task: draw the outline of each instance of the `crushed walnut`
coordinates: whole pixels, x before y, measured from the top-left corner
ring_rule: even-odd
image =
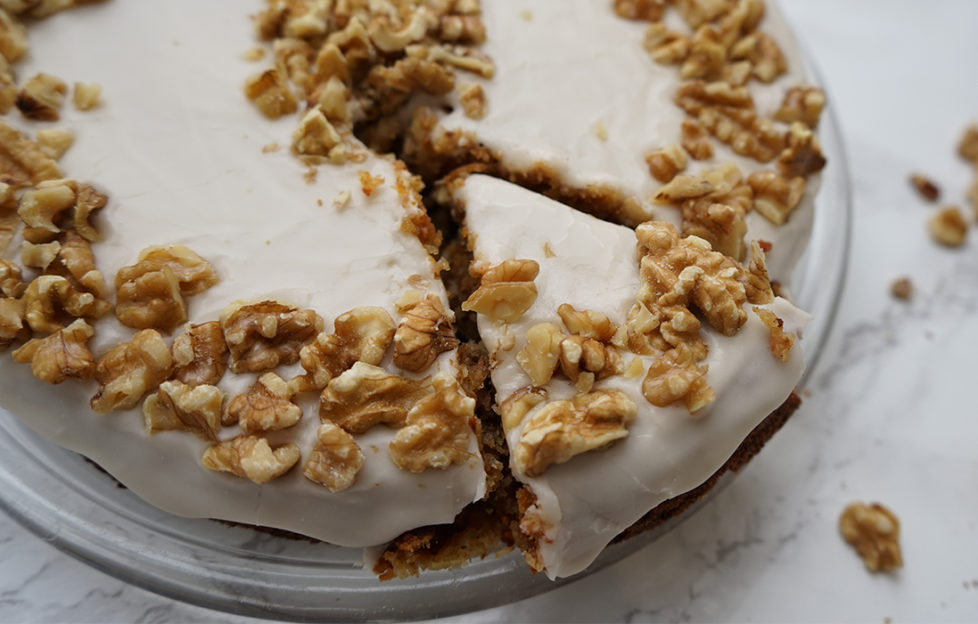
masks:
[[[473,84],[465,87],[459,94],[459,98],[463,111],[467,117],[478,120],[483,119],[487,113],[487,101],[484,89],[480,84]]]
[[[525,373],[529,376],[534,387],[543,386],[549,382],[556,370],[559,362],[562,341],[566,337],[559,327],[551,323],[542,323],[533,326],[527,330],[525,346],[517,353],[516,360]]]
[[[878,503],[868,505],[861,503],[853,503],[845,508],[839,519],[839,529],[846,541],[855,548],[870,572],[888,572],[903,566],[902,555],[899,542],[900,532],[900,522],[896,515],[889,509]]]
[[[266,439],[252,435],[241,435],[231,440],[219,442],[207,448],[202,457],[202,465],[207,469],[226,472],[248,479],[257,484],[264,484],[285,474],[300,460],[301,453],[296,444],[289,443],[273,449]]]
[[[71,131],[63,128],[54,128],[50,129],[39,129],[36,134],[37,136],[37,143],[47,155],[56,160],[60,159],[74,143],[75,134]]]
[[[229,306],[221,313],[220,321],[231,358],[230,369],[235,373],[268,371],[280,365],[292,364],[299,360],[300,351],[305,343],[313,339],[323,328],[323,320],[312,310],[304,310],[283,302],[267,300],[252,304],[236,303]]]
[[[316,435],[317,441],[303,468],[303,473],[306,478],[325,487],[333,493],[353,486],[364,461],[364,455],[353,436],[331,422],[324,422],[319,427]]]
[[[535,260],[521,259],[513,259],[504,261],[488,269],[482,276],[479,288],[461,305],[464,311],[474,311],[487,317],[493,322],[514,323],[536,302],[537,290],[534,281],[539,272],[539,265]]]

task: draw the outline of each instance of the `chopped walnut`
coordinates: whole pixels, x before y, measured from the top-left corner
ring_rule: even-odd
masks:
[[[535,260],[516,259],[505,261],[488,269],[482,276],[480,287],[461,305],[464,311],[474,311],[488,317],[492,322],[516,323],[533,304],[537,296],[537,288],[533,281],[539,273],[539,265]]]
[[[90,243],[75,231],[68,230],[61,236],[61,245],[57,257],[58,273],[61,269],[83,288],[91,292],[101,299],[106,301],[109,297],[109,291],[102,273],[95,268],[95,259]]]
[[[64,96],[67,91],[67,86],[60,78],[44,73],[40,73],[31,78],[25,83],[17,94],[16,105],[23,115],[30,119],[42,121],[57,121],[60,116],[59,111],[63,103]]]
[[[692,415],[696,413],[715,399],[715,393],[706,380],[707,366],[697,364],[695,355],[684,343],[664,353],[653,361],[643,382],[642,389],[643,396],[652,404],[659,407],[665,407],[681,400]]]
[[[21,269],[15,264],[12,261],[0,258],[0,292],[3,296],[0,299],[5,298],[19,298],[27,288],[27,284],[23,282]]]
[[[223,311],[220,320],[231,357],[230,368],[234,373],[267,371],[283,364],[292,364],[299,360],[299,354],[303,345],[323,329],[323,321],[312,309],[301,310],[294,306],[276,301],[263,301],[255,304],[234,303]]]
[[[940,189],[931,179],[922,174],[914,173],[910,177],[910,183],[921,196],[927,201],[934,202],[938,200],[940,196]]]
[[[744,211],[735,206],[706,199],[700,200],[692,200],[684,203],[682,211],[682,233],[686,236],[696,236],[705,240],[719,252],[739,261],[744,255],[744,239],[747,229]]]
[[[231,440],[219,442],[207,448],[202,457],[202,465],[210,470],[227,472],[250,480],[258,484],[264,484],[287,473],[299,460],[301,456],[298,446],[293,443],[286,444],[273,449],[266,439],[252,435],[241,435]]]
[[[628,436],[628,426],[636,417],[637,407],[627,395],[617,390],[600,390],[577,395],[571,400],[561,400],[549,402],[533,414],[524,426],[512,459],[515,469],[530,477],[540,476],[553,464],[566,462],[575,456],[590,451],[605,448],[615,441]]]
[[[902,554],[899,543],[900,531],[900,521],[893,512],[879,503],[868,505],[861,503],[855,503],[846,507],[839,519],[839,529],[846,541],[855,548],[870,572],[887,572],[903,566]]]
[[[535,407],[547,399],[548,393],[546,389],[537,387],[524,387],[514,393],[500,404],[501,420],[505,431],[509,432],[515,429],[520,425],[527,414]]]
[[[671,145],[664,148],[649,153],[644,157],[648,165],[650,174],[659,182],[666,183],[670,182],[677,174],[685,169],[688,163],[687,155],[678,145]]]
[[[460,93],[459,98],[463,111],[467,117],[477,120],[483,119],[487,113],[487,105],[486,96],[483,87],[478,84],[473,84],[464,88]]]
[[[959,142],[958,151],[961,157],[974,163],[978,164],[978,124],[972,123],[964,132]]]
[[[732,60],[749,60],[753,65],[753,75],[762,82],[769,83],[787,72],[787,62],[779,47],[772,37],[762,32],[754,32],[739,41],[731,48],[730,55]]]
[[[775,297],[774,289],[770,280],[766,264],[765,248],[761,241],[752,241],[751,250],[751,260],[746,273],[741,281],[744,286],[747,299],[750,303],[763,305],[771,303]],[[770,243],[766,248],[770,250]]]
[[[821,89],[807,85],[798,85],[790,88],[786,93],[779,109],[774,115],[774,120],[789,124],[800,122],[814,130],[818,125],[819,120],[826,103],[825,93]]]
[[[826,160],[822,153],[818,140],[809,128],[800,122],[796,122],[791,125],[788,135],[787,147],[778,159],[778,170],[786,178],[804,177],[822,170],[826,164]]]
[[[430,392],[430,378],[415,380],[391,374],[381,368],[358,361],[348,370],[330,381],[320,398],[320,418],[333,422],[352,434],[360,434],[381,423],[394,427],[403,427],[409,410],[423,397]]]
[[[678,64],[684,61],[689,54],[690,46],[689,38],[681,34],[668,30],[663,22],[653,22],[647,28],[643,44],[644,48],[649,52],[653,60],[661,65]]]
[[[225,392],[213,385],[201,385],[193,386],[174,380],[161,383],[157,392],[148,396],[143,405],[144,423],[148,434],[154,434],[161,431],[187,429],[205,441],[216,442],[222,423],[222,409],[225,397]]]
[[[688,25],[692,28],[696,28],[719,17],[731,8],[729,0],[677,0],[673,3]]]
[[[395,337],[395,326],[390,316],[382,307],[364,306],[349,311],[334,319],[334,334],[320,333],[313,342],[300,349],[300,362],[306,374],[293,380],[296,391],[304,392],[323,389],[331,379],[339,375],[358,362],[379,366]]]
[[[913,283],[909,277],[904,276],[896,279],[890,284],[890,293],[899,300],[908,301],[913,298],[914,288]]]
[[[772,171],[760,171],[752,174],[748,177],[747,182],[754,194],[754,209],[772,223],[776,225],[783,225],[798,206],[808,184],[802,176],[789,179]]]
[[[458,344],[451,323],[441,301],[437,296],[429,294],[423,299],[404,311],[404,317],[400,323],[394,336],[395,353],[393,363],[404,370],[419,372],[426,370],[435,360],[440,353],[454,349]],[[373,364],[380,362],[367,362]]]
[[[0,182],[0,257],[1,259],[18,229],[20,222],[17,212],[17,199],[13,188],[6,183]]]
[[[972,182],[967,192],[968,199],[972,206],[976,220],[978,217],[978,172],[976,172],[976,178]],[[0,245],[0,249],[2,249],[2,245]]]
[[[0,183],[4,183],[16,188],[20,188],[31,183],[36,184],[45,180],[61,178],[61,172],[55,160],[48,156],[38,144],[30,140],[22,133],[0,119]]]
[[[73,104],[78,110],[85,111],[91,110],[98,106],[102,88],[98,83],[87,83],[75,82],[73,92]]]
[[[577,335],[571,335],[560,341],[558,359],[561,371],[569,380],[577,382],[581,375],[592,374],[595,380],[622,373],[624,369],[622,360],[616,348],[610,345],[606,345],[597,340],[587,338]]]
[[[530,378],[534,387],[540,387],[549,382],[556,370],[559,360],[561,343],[565,336],[558,326],[550,323],[542,323],[533,326],[526,331],[526,344],[517,354],[516,358],[517,362]]]
[[[682,64],[680,71],[682,79],[691,79],[702,78],[711,80],[719,78],[726,64],[727,52],[716,29],[708,25],[704,25],[696,30],[690,41],[689,54]]]
[[[378,188],[382,186],[385,180],[382,176],[373,176],[367,171],[359,171],[358,175],[361,186],[361,190],[365,196],[370,197]]]
[[[61,214],[75,205],[76,193],[73,182],[65,181],[62,183],[54,184],[41,188],[37,188],[27,191],[22,195],[18,207],[18,213],[26,226],[33,228],[39,228],[55,234],[61,230],[55,222]]]
[[[4,350],[14,342],[20,340],[27,340],[30,336],[30,330],[24,325],[24,304],[22,300],[11,298],[0,298],[0,350]]]
[[[784,332],[783,327],[784,321],[769,310],[755,306],[753,310],[765,325],[769,328],[770,336],[769,346],[772,354],[783,362],[787,362],[791,351],[794,345],[796,337],[791,333]]]
[[[330,421],[320,424],[316,434],[317,442],[303,468],[304,476],[314,482],[324,486],[332,492],[344,490],[353,485],[364,461],[364,456],[354,437]]]
[[[320,156],[330,155],[331,151],[341,144],[341,138],[339,134],[320,109],[314,108],[305,114],[293,134],[293,141],[292,146],[295,153],[303,155]]]
[[[478,423],[474,415],[475,399],[468,397],[451,376],[440,372],[432,381],[434,392],[417,401],[405,417],[405,424],[397,433],[389,445],[389,453],[393,462],[401,468],[417,474],[430,468],[445,469],[454,464],[461,463],[474,457],[469,450],[469,441],[477,431]]]
[[[272,371],[262,375],[247,393],[233,397],[227,408],[227,421],[237,422],[245,433],[255,433],[282,429],[291,427],[298,423],[302,416],[302,409],[291,401],[293,394],[287,382]]]
[[[77,192],[73,224],[77,233],[90,242],[97,242],[101,239],[98,231],[90,222],[91,218],[107,204],[107,196],[97,191],[89,185],[80,185]]]
[[[275,119],[287,114],[293,113],[299,108],[295,97],[289,88],[286,79],[278,69],[271,69],[251,77],[245,82],[245,96],[252,100],[263,114],[270,119]]]
[[[25,318],[31,329],[37,332],[53,332],[63,328],[64,314],[74,319],[79,318],[94,319],[101,318],[109,311],[110,305],[91,293],[78,291],[66,278],[54,275],[41,275],[33,280],[26,288],[23,298],[26,307]]]
[[[19,12],[8,7],[5,3],[0,3],[0,56],[10,63],[16,63],[26,52],[28,47],[26,27],[10,14]]]
[[[74,140],[74,133],[69,130],[61,128],[56,128],[52,129],[41,129],[37,131],[37,143],[47,155],[56,160],[61,158],[73,144]]]
[[[35,244],[25,241],[22,244],[21,262],[26,267],[38,268],[45,272],[49,266],[57,257],[61,249],[61,243],[55,241],[43,244]]]
[[[614,0],[614,9],[617,15],[623,18],[636,20],[649,21],[656,21],[662,18],[666,7],[666,0]]]
[[[33,339],[12,353],[13,359],[21,364],[30,362],[33,375],[40,380],[53,384],[58,384],[69,378],[88,379],[92,377],[95,371],[95,360],[87,346],[87,342],[94,334],[94,329],[82,319],[78,319],[67,327],[59,330],[42,339]]]
[[[928,221],[929,230],[934,240],[942,245],[949,247],[958,247],[964,244],[967,236],[968,224],[958,207],[950,206],[942,209],[934,214]]]
[[[700,160],[706,160],[712,158],[714,151],[712,142],[710,141],[709,134],[705,128],[697,122],[692,120],[683,120],[681,127],[681,133],[682,137],[681,142],[683,148],[693,159]]]
[[[90,402],[91,407],[96,413],[105,414],[113,410],[122,410],[132,408],[149,392],[153,391],[169,376],[172,365],[170,350],[158,332],[151,330],[143,330],[135,335],[132,340],[114,347],[98,360],[94,375],[100,386],[97,392]]]
[[[220,323],[215,321],[191,325],[174,340],[171,350],[174,364],[173,378],[191,387],[201,385],[215,385],[222,379],[227,367],[228,350]]]

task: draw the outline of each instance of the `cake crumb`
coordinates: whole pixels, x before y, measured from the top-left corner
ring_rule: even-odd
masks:
[[[543,250],[545,257],[550,258],[557,257],[551,246],[549,242],[544,242],[543,246]]]
[[[348,190],[344,190],[339,192],[333,202],[333,206],[337,209],[340,210],[348,206],[351,198],[351,192]]]
[[[265,48],[259,46],[255,46],[246,51],[241,54],[241,58],[247,61],[256,62],[262,60],[265,56],[266,52]]]
[[[606,125],[603,121],[598,121],[594,127],[594,131],[597,138],[603,142],[607,141],[609,137]]]
[[[854,502],[845,508],[839,518],[839,529],[846,541],[855,548],[870,572],[887,572],[903,566],[903,562],[899,543],[900,525],[899,520],[893,512],[879,503],[866,504]]]
[[[890,288],[891,295],[899,300],[908,301],[912,299],[914,291],[914,287],[912,282],[909,277],[901,276],[896,279],[891,283]]]
[[[911,184],[924,199],[930,202],[934,202],[938,200],[940,196],[940,189],[932,180],[920,173],[913,173],[910,177]]]
[[[360,171],[358,174],[362,191],[365,196],[370,197],[384,182],[384,178],[381,176],[374,176],[367,171]]]
[[[280,144],[276,142],[272,142],[267,144],[262,147],[262,153],[265,154],[271,153],[278,152],[281,148]]]
[[[929,219],[928,223],[929,231],[936,242],[947,247],[959,247],[965,242],[967,235],[967,224],[958,206],[948,206],[943,208]]]

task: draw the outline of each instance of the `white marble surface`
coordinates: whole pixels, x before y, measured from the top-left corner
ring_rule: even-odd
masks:
[[[783,4],[825,74],[848,145],[855,195],[852,261],[839,319],[801,410],[734,483],[672,533],[623,562],[583,580],[534,599],[449,620],[455,622],[526,621],[754,621],[777,622],[853,621],[965,621],[978,619],[978,412],[974,398],[978,353],[978,228],[972,226],[968,245],[958,250],[939,249],[927,236],[924,223],[929,210],[906,185],[907,173],[921,169],[940,182],[947,201],[962,202],[969,171],[952,151],[965,122],[978,118],[978,84],[973,63],[978,56],[978,3],[973,0],[784,0]],[[90,569],[0,515],[0,622],[249,622],[162,598]],[[905,568],[895,575],[871,576],[837,534],[836,518],[848,501],[883,500],[902,519]],[[918,293],[913,303],[896,302],[887,294],[890,281],[902,273],[913,277]]]

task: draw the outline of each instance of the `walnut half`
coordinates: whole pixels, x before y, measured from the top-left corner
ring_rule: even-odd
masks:
[[[444,469],[472,458],[469,448],[469,441],[478,429],[478,422],[474,417],[475,399],[465,395],[454,378],[445,373],[439,373],[432,381],[434,392],[417,402],[407,414],[404,427],[399,430],[389,445],[389,453],[393,462],[401,468],[416,473],[432,468]]]
[[[325,487],[333,493],[353,486],[364,461],[364,455],[352,435],[333,423],[327,422],[321,424],[317,431],[317,442],[303,468],[303,473],[308,479]]]
[[[58,384],[69,378],[90,379],[95,371],[95,360],[87,346],[87,342],[94,334],[94,329],[83,320],[78,319],[67,327],[57,331],[42,339],[33,339],[12,353],[12,358],[19,363],[30,363],[34,377],[52,384]]]
[[[846,541],[854,547],[862,558],[867,568],[872,572],[886,572],[903,566],[902,556],[899,543],[900,525],[899,520],[893,512],[878,503],[867,505],[860,503],[854,503],[845,508],[839,519],[839,529]]]
[[[293,364],[298,360],[301,347],[323,329],[323,320],[312,310],[306,309],[302,310],[289,304],[270,300],[252,304],[234,303],[223,311],[220,320],[231,357],[231,370],[236,373],[266,371],[283,364]]]
[[[464,311],[474,311],[487,317],[494,322],[514,323],[534,304],[538,293],[534,281],[539,272],[539,265],[536,261],[527,259],[512,259],[493,266],[487,270],[482,277],[480,287],[461,305]]]
[[[266,439],[251,435],[243,435],[230,440],[218,443],[207,448],[202,457],[202,465],[210,470],[227,472],[248,479],[257,484],[264,484],[285,474],[297,463],[301,455],[297,445],[290,443],[273,449]]]
[[[95,377],[100,384],[99,389],[90,402],[91,407],[96,413],[104,414],[113,410],[128,409],[134,407],[146,393],[153,391],[169,376],[172,365],[172,359],[169,348],[156,330],[143,330],[135,335],[131,341],[116,346],[99,359],[95,371]]]
[[[275,373],[270,372],[262,375],[247,393],[235,397],[229,404],[227,410],[228,420],[237,422],[245,433],[253,433],[283,429],[294,426],[302,418],[302,409],[291,401],[293,393],[286,382]]]
[[[187,429],[202,439],[213,442],[217,440],[217,436],[222,424],[222,410],[225,393],[214,385],[200,385],[192,386],[175,380],[163,382],[156,393],[149,395],[143,405],[144,422],[148,433],[153,434],[161,431],[179,429]]]
[[[440,353],[451,350],[458,346],[458,339],[455,337],[451,322],[439,298],[430,294],[404,310],[404,316],[394,335],[395,354],[393,363],[402,369],[414,372],[422,372],[432,364]]]

